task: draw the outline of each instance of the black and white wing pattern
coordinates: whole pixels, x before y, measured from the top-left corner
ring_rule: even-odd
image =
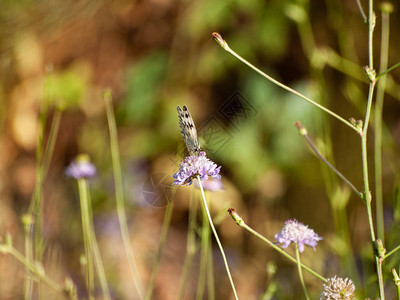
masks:
[[[190,113],[186,105],[183,105],[183,108],[177,105],[177,110],[179,119],[179,123],[183,139],[189,152],[190,156],[197,155],[201,151],[200,146],[198,141],[197,132],[196,128]]]

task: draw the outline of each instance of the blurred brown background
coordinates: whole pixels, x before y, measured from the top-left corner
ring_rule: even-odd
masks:
[[[270,83],[223,50],[212,38],[211,33],[217,30],[235,51],[267,73],[325,105],[345,118],[363,119],[368,88],[362,67],[368,63],[367,30],[354,1],[210,1],[177,1],[163,0],[141,1],[0,1],[0,152],[0,236],[11,233],[15,247],[23,253],[24,237],[21,215],[27,212],[35,185],[35,153],[39,130],[40,109],[47,98],[48,107],[45,142],[55,110],[62,110],[62,118],[48,174],[45,179],[42,213],[45,248],[43,263],[48,275],[60,283],[69,275],[84,298],[79,260],[83,247],[77,184],[64,176],[64,169],[78,153],[88,153],[99,172],[91,184],[96,233],[114,299],[138,299],[132,283],[123,248],[116,214],[108,130],[102,94],[106,88],[112,89],[122,158],[126,203],[130,233],[142,281],[148,283],[156,253],[167,199],[163,196],[149,204],[153,192],[161,191],[148,184],[153,181],[169,185],[178,166],[183,146],[175,106],[187,104],[195,121],[203,147],[210,150],[208,154],[222,169],[223,190],[209,195],[211,205],[241,299],[259,299],[272,282],[278,283],[275,299],[293,299],[301,290],[295,266],[279,256],[265,244],[237,226],[226,213],[227,207],[235,207],[248,224],[272,240],[287,218],[297,218],[324,237],[315,253],[307,248],[303,256],[304,262],[325,276],[347,275],[345,257],[353,257],[358,268],[353,273],[366,274],[371,271],[369,236],[364,204],[315,158],[293,125],[298,119],[304,124],[320,149],[358,189],[362,188],[360,141],[355,132],[307,103]],[[396,210],[399,182],[400,105],[400,69],[391,72],[385,96],[383,146],[383,179],[386,225],[388,231],[387,248],[396,245],[398,226]],[[194,187],[179,187],[174,199],[174,210],[165,250],[162,256],[153,299],[175,299],[186,250],[189,198],[198,194]],[[0,299],[22,299],[24,270],[22,265],[9,255],[0,255]],[[214,260],[216,299],[233,299],[218,249],[214,244]],[[391,17],[389,66],[399,62],[399,14],[395,3],[395,10]],[[184,299],[195,299],[199,258],[196,253]],[[378,0],[376,4],[375,63],[379,69],[380,13]],[[318,297],[322,283],[307,274],[305,278],[313,296]],[[339,232],[348,228],[352,244],[349,249],[342,247]],[[337,202],[344,203],[340,214],[343,220],[334,220],[332,209]],[[268,262],[275,262],[278,268],[274,276],[267,274]],[[62,298],[48,289],[48,299]],[[369,281],[365,275],[353,280],[357,283]],[[373,188],[373,164],[371,148],[371,184]],[[207,136],[215,128],[221,135]],[[373,132],[371,128],[369,139],[372,147]],[[342,63],[339,56],[353,63]]]

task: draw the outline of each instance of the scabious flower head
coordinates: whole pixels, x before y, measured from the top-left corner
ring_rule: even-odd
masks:
[[[70,164],[65,171],[65,174],[69,177],[71,177],[77,180],[81,179],[82,178],[91,178],[95,176],[96,174],[96,168],[91,162],[90,164],[89,157],[86,155],[79,155],[74,161],[70,163]]]
[[[343,279],[344,278],[337,278],[336,276],[328,279],[323,285],[323,290],[319,300],[351,300],[355,299],[355,287],[351,280],[347,278]]]
[[[175,180],[173,184],[176,185],[184,185],[186,184],[191,185],[195,176],[200,175],[200,180],[207,180],[209,176],[220,180],[221,176],[219,174],[221,166],[220,168],[213,162],[206,157],[206,153],[203,151],[197,155],[189,156],[185,158],[185,160],[180,163],[180,168],[178,172],[173,175],[173,177]]]
[[[287,248],[292,242],[298,244],[299,251],[302,253],[304,250],[304,245],[312,247],[315,252],[315,248],[319,240],[322,240],[322,237],[320,237],[315,233],[313,229],[310,229],[305,225],[295,219],[291,219],[286,221],[284,227],[279,233],[274,236],[278,244],[283,244],[281,248]]]

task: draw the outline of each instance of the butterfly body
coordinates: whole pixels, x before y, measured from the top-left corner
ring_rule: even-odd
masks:
[[[177,106],[177,110],[179,119],[179,123],[183,139],[185,143],[189,153],[191,156],[200,154],[201,149],[198,140],[196,127],[189,111],[186,105],[183,105],[183,107]]]

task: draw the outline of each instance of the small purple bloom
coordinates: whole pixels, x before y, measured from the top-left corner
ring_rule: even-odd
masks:
[[[87,156],[81,155],[80,155],[72,162],[70,164],[65,171],[65,174],[69,177],[71,177],[77,180],[81,179],[82,178],[91,178],[95,176],[96,174],[96,167],[91,163],[90,162]]]
[[[173,175],[173,177],[175,180],[173,184],[176,185],[184,185],[186,184],[191,185],[196,175],[200,175],[201,182],[208,179],[208,176],[218,179],[222,178],[219,174],[221,166],[220,168],[213,162],[206,157],[206,153],[203,151],[196,155],[186,157],[184,161],[180,163],[180,168],[178,172]]]
[[[324,239],[316,234],[313,229],[310,229],[305,225],[295,219],[291,219],[286,221],[284,227],[279,233],[274,236],[278,244],[283,244],[281,248],[287,248],[292,242],[298,244],[299,250],[302,253],[304,250],[304,245],[312,247],[314,251],[317,245],[318,241]]]

